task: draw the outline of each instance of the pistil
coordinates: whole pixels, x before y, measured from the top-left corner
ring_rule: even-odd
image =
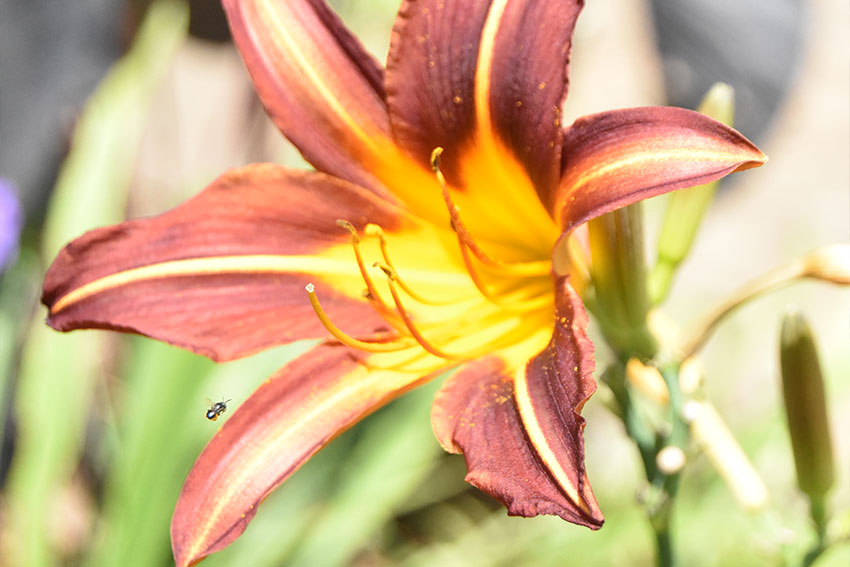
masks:
[[[446,180],[440,168],[440,159],[444,148],[438,147],[431,152],[431,163],[432,169],[438,181],[451,221],[451,226],[458,236],[461,248],[468,248],[477,259],[484,264],[497,270],[502,275],[524,277],[549,275],[552,263],[548,260],[521,262],[511,262],[494,258],[488,254],[480,247],[475,239],[467,229],[460,216],[459,209],[452,199]]]

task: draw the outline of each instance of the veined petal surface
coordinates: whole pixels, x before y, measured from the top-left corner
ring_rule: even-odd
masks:
[[[258,388],[233,414],[199,456],[186,480],[172,519],[171,531],[174,556],[178,567],[191,565],[205,556],[225,547],[243,532],[265,498],[316,452],[344,430],[403,392],[432,377],[368,368],[358,358],[359,354],[340,346],[325,345],[317,347],[288,364]]]
[[[223,0],[235,42],[251,75],[258,93],[270,115],[283,133],[317,169],[382,192],[381,186],[365,165],[375,160],[389,143],[389,125],[384,98],[383,68],[348,30],[324,0]]]
[[[344,218],[361,229],[369,222],[381,225],[389,237],[418,229],[416,220],[364,188],[317,173],[292,171],[269,163],[228,171],[192,200],[162,215],[93,230],[67,245],[46,274],[42,300],[49,308],[48,323],[56,329],[106,328],[143,334],[198,352],[217,360],[228,360],[293,340],[328,336],[310,305],[303,287],[313,281],[320,290],[324,307],[335,322],[353,334],[368,335],[388,327],[361,295],[364,286],[350,243],[351,235],[335,223]],[[410,279],[441,280],[440,271],[432,277],[420,267],[418,274],[407,271]],[[443,270],[451,270],[451,264],[440,258],[431,262]],[[427,269],[427,250],[419,256]],[[448,277],[446,285],[456,284]]]
[[[470,146],[485,139],[509,149],[514,159],[520,161],[534,185],[548,190],[556,185],[559,174],[557,166],[561,146],[560,107],[566,95],[568,58],[572,30],[583,3],[572,0],[541,2],[525,0],[477,0],[466,2],[445,2],[437,0],[408,0],[401,7],[394,32],[387,69],[387,91],[393,132],[399,144],[425,164],[431,150],[438,145],[445,148],[445,172],[449,180],[463,188],[458,179],[461,160]]]
[[[595,390],[593,346],[586,335],[587,315],[580,299],[565,278],[559,278],[554,329],[548,345],[526,363],[518,363],[516,355],[508,356],[498,352],[471,365],[449,379],[439,393],[433,409],[432,420],[436,435],[446,450],[464,453],[468,468],[467,480],[504,503],[510,514],[529,517],[541,514],[557,515],[571,522],[597,529],[602,525],[603,518],[588,481],[584,463],[583,418],[579,415],[583,405]]]
[[[562,139],[559,110],[566,93],[566,74],[571,32],[582,3],[570,0],[536,2],[525,0],[475,0],[468,2],[446,2],[435,0],[410,0],[403,3],[396,22],[387,66],[387,100],[395,140],[415,162],[426,168],[433,148],[444,147],[442,168],[455,193],[456,202],[471,218],[465,220],[477,235],[497,241],[504,238],[534,251],[552,247],[554,225],[536,195],[538,189],[548,194],[557,185]],[[423,192],[414,185],[402,186],[385,177],[385,184],[411,204]]]
[[[733,172],[762,165],[768,159],[756,146],[735,130],[698,112],[672,107],[644,107],[605,112],[580,118],[567,129],[564,147],[562,180],[557,192],[547,199],[547,203],[565,231],[597,216],[647,198],[681,188],[707,183]]]

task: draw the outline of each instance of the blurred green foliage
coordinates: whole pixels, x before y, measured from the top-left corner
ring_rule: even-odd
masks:
[[[270,374],[310,345],[300,343],[272,350],[249,359],[217,366],[202,358],[149,340],[92,331],[61,335],[43,326],[44,309],[35,304],[45,264],[65,242],[89,228],[121,220],[150,93],[185,35],[186,8],[172,2],[155,2],[132,50],[119,62],[91,99],[79,123],[38,244],[28,238],[16,266],[0,282],[0,424],[14,424],[3,433],[15,443],[0,505],[0,567],[23,565],[151,566],[171,564],[169,520],[183,481],[194,460],[220,424],[203,419],[208,399],[232,398],[231,412]],[[463,457],[443,454],[431,432],[428,413],[439,380],[398,400],[335,440],[268,498],[245,534],[227,549],[207,559],[205,565],[411,565],[640,565],[653,563],[652,537],[640,503],[640,458],[603,406],[604,391],[587,405],[588,468],[607,522],[597,533],[551,518],[519,519],[507,517],[503,508],[463,482]],[[741,444],[767,478],[776,499],[768,511],[753,516],[741,511],[707,462],[696,455],[683,477],[675,521],[683,565],[781,565],[798,560],[812,543],[803,499],[794,491],[792,462],[778,407],[738,434]],[[397,1],[333,2],[365,40],[382,58]],[[818,565],[845,565],[850,547],[846,541],[821,557]],[[848,384],[833,384],[832,393],[847,401]],[[839,473],[846,482],[846,462]]]

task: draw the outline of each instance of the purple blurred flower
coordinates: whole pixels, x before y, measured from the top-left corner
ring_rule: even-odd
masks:
[[[23,220],[20,204],[13,183],[0,177],[0,273],[4,270],[6,266],[14,262],[17,256],[20,232],[22,228]]]

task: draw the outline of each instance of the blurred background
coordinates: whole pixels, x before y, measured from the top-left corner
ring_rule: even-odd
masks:
[[[60,247],[89,228],[163,211],[190,197],[228,167],[266,160],[308,167],[268,121],[231,43],[218,2],[0,0],[0,471],[0,565],[169,565],[169,520],[182,483],[196,456],[219,426],[202,418],[209,401],[231,398],[234,409],[272,372],[309,345],[295,344],[223,366],[142,338],[97,332],[54,333],[44,326],[45,309],[38,303],[41,277]],[[739,285],[816,247],[848,240],[850,207],[850,6],[845,0],[740,0],[732,4],[707,0],[589,0],[576,29],[565,122],[598,110],[663,103],[694,108],[713,82],[726,81],[737,91],[737,127],[771,157],[767,166],[730,179],[721,189],[663,311],[683,329]],[[268,499],[245,534],[228,549],[207,559],[204,565],[652,565],[653,539],[640,504],[641,472],[638,454],[597,394],[585,407],[588,473],[607,520],[604,529],[595,533],[552,518],[508,519],[503,508],[465,483],[463,458],[444,454],[432,436],[428,414],[438,382],[403,397],[333,442]],[[685,474],[674,521],[683,565],[781,565],[797,561],[814,540],[804,499],[795,489],[793,462],[782,410],[777,351],[780,318],[787,304],[799,305],[816,333],[825,372],[839,469],[831,506],[850,523],[850,360],[847,289],[805,281],[754,301],[725,321],[704,350],[705,389],[767,485],[770,500],[762,510],[745,510],[704,456],[696,453]],[[331,3],[380,60],[384,60],[398,0],[338,0]],[[824,554],[817,565],[848,565],[848,542]],[[664,208],[663,197],[646,205],[650,242]]]

